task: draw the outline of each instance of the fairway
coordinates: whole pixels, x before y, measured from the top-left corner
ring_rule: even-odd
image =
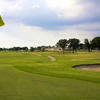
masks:
[[[35,53],[29,52],[0,52],[0,100],[99,100],[100,98],[100,72],[92,71],[86,71],[73,68],[73,66],[83,64],[96,64],[100,63],[100,51],[94,51],[89,53],[87,52],[81,52],[83,51],[73,54],[70,52],[65,52],[65,55],[60,52],[33,52]],[[53,61],[49,58],[53,58],[54,60]]]

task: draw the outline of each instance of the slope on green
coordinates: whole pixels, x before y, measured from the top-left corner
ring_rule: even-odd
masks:
[[[36,52],[36,54],[39,54],[43,56],[38,56],[29,52],[0,52],[0,100],[99,100],[100,98],[100,81],[96,81],[100,79],[100,72],[88,71],[81,71],[77,69],[73,69],[72,66],[77,64],[88,63],[100,63],[100,52],[86,53],[88,52],[80,52],[76,54],[72,54],[67,52],[64,56],[58,52],[58,53],[49,52],[41,53]],[[55,62],[51,62],[47,55],[51,55],[55,57],[56,61]],[[88,81],[84,81],[86,77]],[[91,78],[91,80],[88,79]]]
[[[23,60],[20,60],[20,66],[19,63],[15,65],[16,68],[21,70],[24,71],[37,74],[44,75],[52,76],[60,78],[71,78],[75,79],[88,81],[100,83],[100,72],[88,71],[84,71],[73,68],[72,67],[76,65],[85,64],[95,64],[100,63],[100,52],[94,52],[90,53],[86,52],[79,52],[75,54],[69,53],[64,54],[64,55],[58,52],[59,53],[54,52],[56,53],[47,52],[43,53],[38,53],[37,51],[37,54],[41,54],[43,56],[39,57],[34,55],[31,55],[32,54],[26,55],[30,57],[26,59],[31,59],[26,61],[28,62],[23,62]],[[48,59],[47,55],[51,55],[56,58],[56,61],[55,62],[51,62],[49,58]],[[34,58],[33,56],[34,56],[36,57]]]
[[[100,84],[85,82],[86,81],[68,79],[49,77],[32,74],[27,73],[23,72],[20,71],[14,68],[13,66],[9,65],[0,65],[0,100],[68,100],[99,100],[100,98],[99,91],[100,93]]]

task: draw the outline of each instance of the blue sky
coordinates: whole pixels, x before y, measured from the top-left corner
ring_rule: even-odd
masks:
[[[0,27],[0,46],[3,47],[23,46],[28,46],[49,45],[55,45],[58,40],[64,38],[68,38],[66,39],[73,38],[78,38],[82,41],[86,38],[90,39],[90,40],[96,36],[100,36],[100,0],[0,0],[0,15],[2,16],[6,26]]]

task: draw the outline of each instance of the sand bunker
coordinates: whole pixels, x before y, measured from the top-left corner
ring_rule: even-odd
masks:
[[[82,65],[74,66],[74,68],[82,70],[89,70],[96,71],[100,71],[100,64],[88,64],[86,65]]]

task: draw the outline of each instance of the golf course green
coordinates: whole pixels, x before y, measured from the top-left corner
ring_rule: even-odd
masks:
[[[0,100],[100,100],[100,73],[99,71],[95,71],[83,70],[73,68],[73,66],[84,64],[99,64],[100,62],[100,51],[86,52],[88,51],[80,51],[74,54],[66,51],[64,55],[60,52],[14,52],[10,52],[2,51],[4,52],[0,52]]]

